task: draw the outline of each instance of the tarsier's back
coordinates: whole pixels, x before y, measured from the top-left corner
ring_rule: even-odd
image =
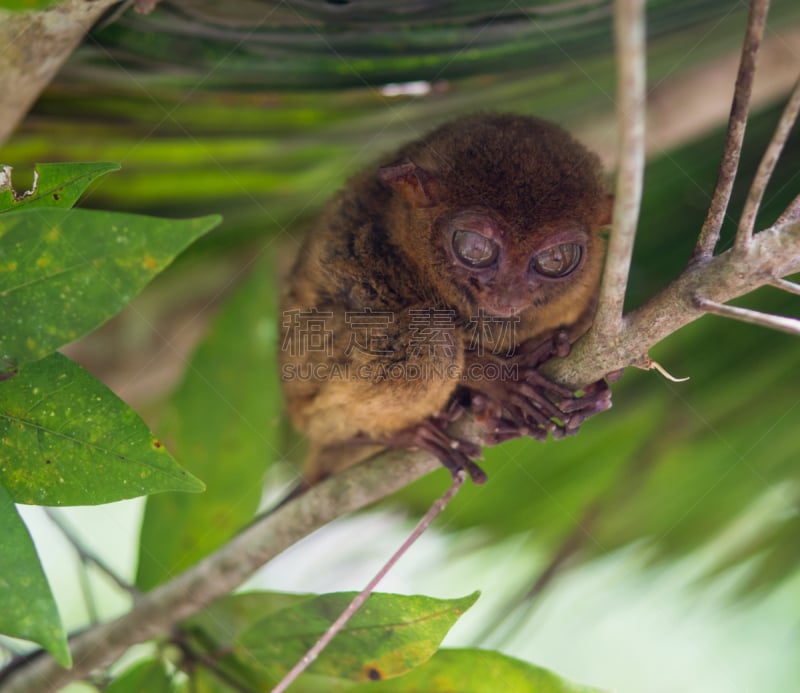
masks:
[[[519,435],[541,437],[566,431],[608,401],[564,411],[557,401],[564,392],[550,387],[536,371],[543,360],[566,350],[591,324],[603,253],[598,231],[610,218],[610,201],[598,159],[557,125],[524,116],[481,114],[458,119],[407,145],[355,178],[329,203],[302,248],[284,294],[281,374],[291,418],[310,439],[312,450],[306,476],[311,482],[363,457],[369,444],[426,448],[452,469],[467,468],[476,479],[483,473],[470,461],[480,453],[476,446],[450,438],[446,425],[467,408],[487,424],[487,444]]]

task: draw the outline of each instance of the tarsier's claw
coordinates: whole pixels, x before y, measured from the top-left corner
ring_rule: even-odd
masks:
[[[445,417],[429,417],[418,424],[394,434],[386,443],[393,446],[425,450],[433,455],[454,475],[461,470],[466,471],[474,483],[481,484],[487,480],[486,473],[472,460],[481,458],[481,447],[471,442],[451,437],[445,430],[446,426],[449,422]]]
[[[553,349],[554,355],[562,358],[570,354],[571,346],[568,333],[564,330],[560,330],[556,335],[553,341]]]

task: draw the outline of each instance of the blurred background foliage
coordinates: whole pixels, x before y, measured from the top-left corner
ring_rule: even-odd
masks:
[[[120,161],[123,169],[93,188],[84,205],[172,216],[224,213],[224,224],[192,248],[126,311],[68,352],[134,405],[157,429],[173,431],[179,461],[209,484],[208,495],[149,498],[141,554],[153,559],[139,583],[148,588],[220,544],[253,514],[258,501],[251,486],[266,471],[270,496],[289,483],[302,457],[302,444],[279,416],[280,395],[274,371],[275,297],[296,246],[321,206],[348,176],[382,153],[457,114],[483,109],[530,113],[562,123],[596,149],[613,170],[613,58],[609,1],[542,2],[333,0],[200,2],[163,2],[147,17],[116,8],[89,35],[0,153],[21,188],[34,161]],[[578,437],[554,443],[515,441],[485,452],[489,484],[462,490],[439,529],[453,540],[444,551],[471,551],[475,571],[497,560],[492,547],[513,545],[518,561],[504,591],[475,632],[523,628],[527,610],[546,590],[557,591],[566,569],[587,571],[610,560],[638,572],[644,579],[689,564],[693,591],[725,583],[729,608],[756,609],[778,591],[790,589],[792,607],[762,611],[777,632],[790,632],[796,650],[800,603],[800,498],[800,347],[790,336],[707,316],[658,345],[651,355],[687,383],[670,383],[654,373],[630,372],[615,386],[615,409],[587,423]],[[680,271],[690,254],[714,181],[732,83],[729,65],[738,53],[746,16],[746,4],[720,0],[648,2],[649,80],[653,120],[641,223],[628,302],[639,305]],[[727,247],[756,165],[778,117],[789,80],[762,95],[752,119],[722,247]],[[794,0],[774,1],[765,42],[778,52],[778,67],[796,75],[800,59],[800,5]],[[800,136],[794,133],[767,193],[760,226],[767,226],[800,190]],[[422,511],[445,481],[439,471],[384,503],[386,510]],[[765,289],[739,302],[765,310],[798,316],[798,298]],[[153,553],[165,524],[181,535],[170,549]],[[335,575],[355,558],[345,549],[329,560]],[[800,670],[787,659],[791,687],[800,687]],[[217,446],[190,444],[218,429]],[[769,82],[781,70],[769,68],[756,77]],[[586,671],[576,664],[570,674],[589,683]],[[236,448],[227,458],[221,436]],[[637,690],[676,690],[654,684]]]

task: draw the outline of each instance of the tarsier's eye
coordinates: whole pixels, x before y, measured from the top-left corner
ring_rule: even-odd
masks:
[[[473,231],[465,230],[456,230],[452,237],[452,245],[457,258],[467,266],[473,268],[487,268],[496,261],[499,251],[499,247],[493,240]]]
[[[534,256],[531,262],[532,269],[538,273],[547,277],[557,278],[566,276],[576,269],[582,257],[582,246],[575,243],[564,243],[550,248]]]

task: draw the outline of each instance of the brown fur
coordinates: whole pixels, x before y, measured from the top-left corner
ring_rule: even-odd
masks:
[[[598,159],[557,125],[524,116],[479,114],[455,120],[412,142],[355,178],[329,203],[301,249],[282,303],[283,311],[326,311],[325,328],[333,334],[332,354],[316,351],[291,354],[297,337],[287,322],[283,330],[282,374],[289,413],[295,425],[306,433],[313,446],[306,477],[311,482],[364,456],[346,444],[355,439],[381,441],[445,409],[459,384],[480,391],[480,383],[463,383],[458,375],[470,343],[469,320],[481,310],[494,317],[520,316],[510,350],[525,342],[538,343],[566,327],[572,342],[590,326],[604,251],[597,231],[610,220],[610,201]],[[497,266],[477,273],[458,264],[450,247],[453,231],[473,217],[501,247]],[[329,367],[333,364],[378,368],[390,365],[433,367],[434,375],[424,379],[304,379],[292,377],[288,369],[313,366]],[[419,353],[412,348],[411,310],[453,310],[452,347],[433,354]],[[368,310],[390,312],[394,320],[379,333],[391,355],[345,354],[352,328],[345,323],[345,313]],[[531,258],[566,233],[568,240],[579,238],[584,247],[581,265],[565,279],[543,279],[530,273]]]

